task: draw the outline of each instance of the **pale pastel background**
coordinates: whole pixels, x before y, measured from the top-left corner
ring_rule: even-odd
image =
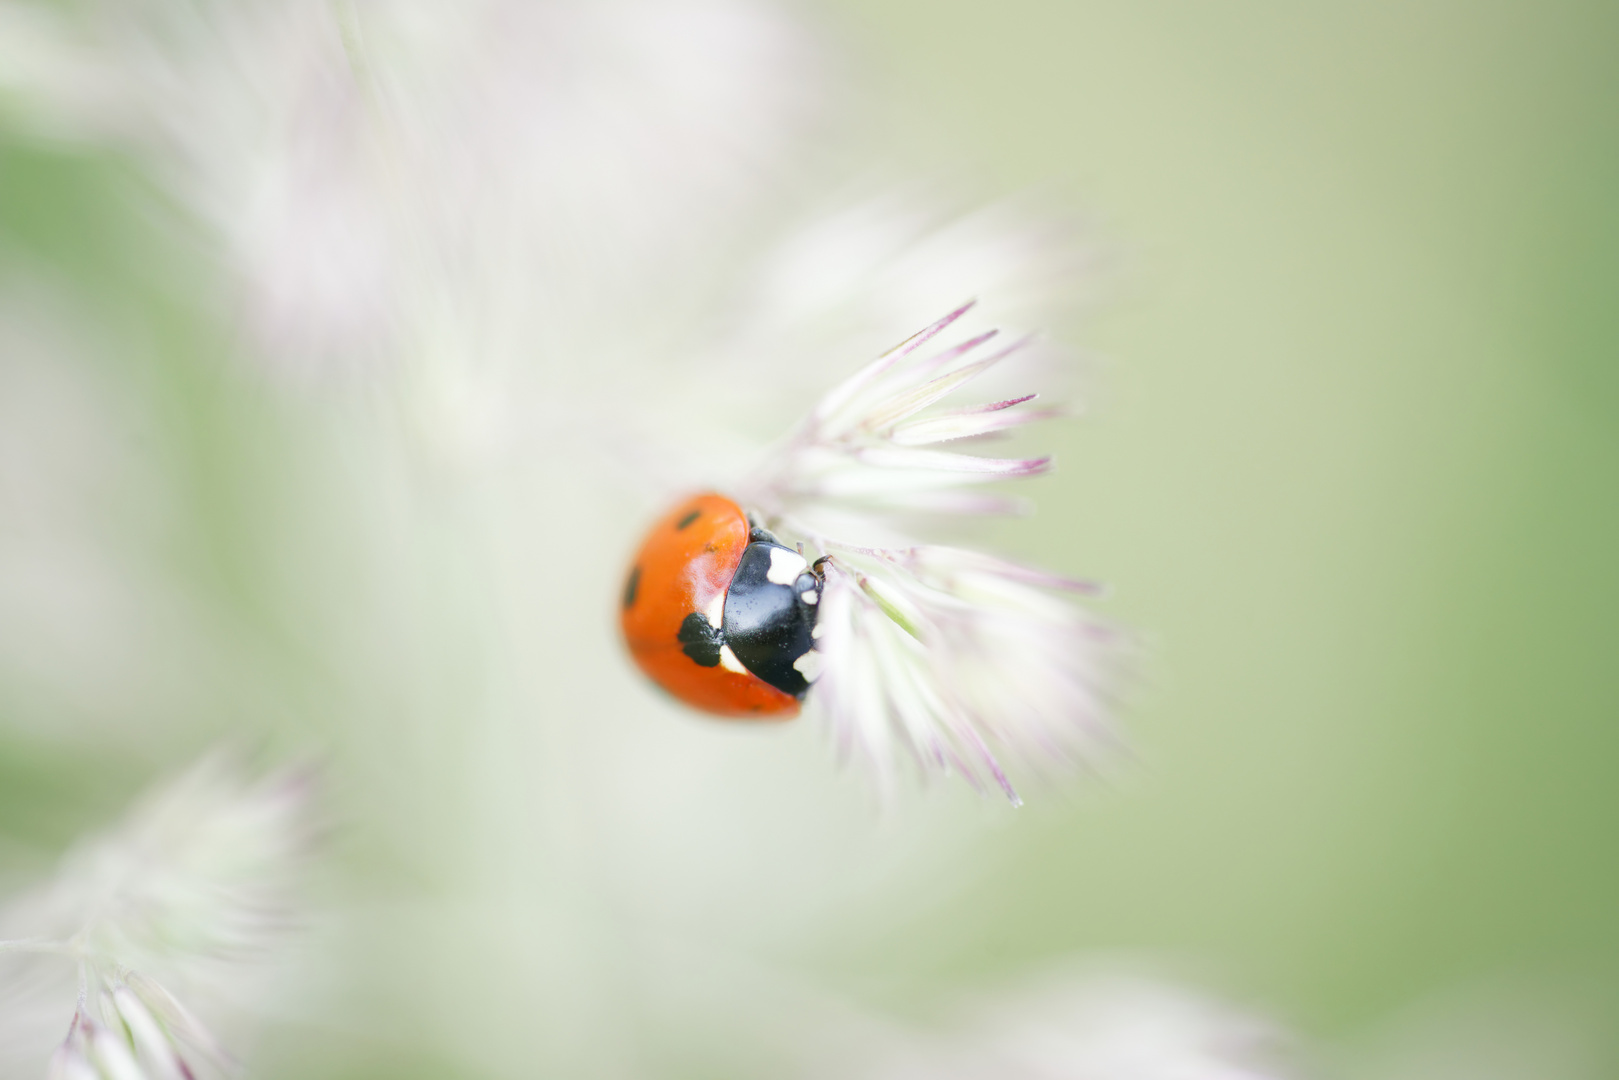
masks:
[[[847,1014],[924,1018],[950,996],[1090,952],[1158,961],[1283,1019],[1330,1069],[1357,1076],[1601,1077],[1619,1061],[1619,918],[1616,634],[1619,441],[1619,14],[1605,4],[983,4],[849,1],[824,8],[877,111],[905,122],[893,161],[947,155],[989,193],[1028,191],[1087,213],[1113,267],[1107,302],[1079,339],[1105,356],[1087,419],[1052,435],[1061,462],[1036,520],[995,530],[1008,549],[1112,584],[1108,614],[1145,632],[1153,650],[1128,716],[1141,764],[1108,786],[1034,791],[1019,812],[952,791],[930,792],[877,825],[856,784],[834,779],[814,730],[746,734],[685,719],[621,685],[605,616],[562,629],[534,612],[610,594],[615,557],[537,590],[515,639],[580,651],[605,685],[551,695],[543,721],[489,700],[475,668],[504,647],[474,602],[484,553],[458,532],[508,537],[494,563],[523,558],[522,523],[488,490],[447,481],[427,497],[344,419],[352,400],[323,404],[229,364],[230,333],[194,313],[184,230],[155,224],[123,164],[0,141],[0,268],[12,288],[7,330],[49,321],[79,362],[10,363],[12,390],[0,389],[0,462],[17,494],[10,541],[40,557],[4,579],[13,609],[48,594],[55,619],[7,620],[0,742],[0,876],[21,883],[153,776],[225,734],[263,751],[328,751],[339,827],[313,888],[322,975],[259,1049],[274,1075],[521,1075],[525,1053],[561,1074],[761,1075]],[[566,507],[601,544],[639,520],[632,500],[595,493],[559,460],[511,487]],[[307,625],[354,604],[353,625]],[[416,594],[370,590],[414,579]]]

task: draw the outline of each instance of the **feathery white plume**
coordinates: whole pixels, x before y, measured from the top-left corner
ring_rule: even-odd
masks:
[[[959,773],[976,786],[993,782],[1015,803],[1020,801],[997,756],[997,747],[1032,761],[1092,762],[1112,741],[1103,708],[1111,658],[1120,644],[1116,636],[1058,593],[1095,595],[1097,587],[970,551],[906,542],[875,545],[838,535],[840,528],[887,529],[896,512],[993,513],[1017,509],[1016,500],[975,489],[986,482],[1039,475],[1050,468],[1051,458],[989,458],[958,450],[963,442],[1057,415],[1053,410],[1026,408],[1032,393],[967,407],[933,408],[1026,345],[1027,339],[1003,345],[993,329],[931,352],[923,350],[972,308],[967,303],[886,353],[830,391],[742,493],[787,533],[800,536],[821,554],[826,583],[816,629],[819,679],[810,698],[828,719],[838,752],[871,762],[884,785],[901,754],[911,755],[926,772]]]
[[[211,999],[288,926],[293,914],[291,886],[297,863],[311,839],[309,814],[310,776],[294,769],[251,782],[228,758],[214,755],[141,799],[115,829],[81,842],[63,858],[57,877],[0,910],[0,928],[16,936],[0,941],[0,951],[13,979],[39,978],[42,966],[64,963],[78,967],[77,1003],[64,999],[58,1018],[68,1031],[51,1064],[53,1076],[165,1080],[194,1077],[200,1063],[226,1071],[232,1059],[168,987],[186,986]],[[45,1022],[38,1000],[30,1002],[33,1022]]]
[[[469,0],[451,9],[428,0],[244,0],[200,4],[169,0],[94,0],[70,7],[0,0],[0,105],[46,135],[127,148],[210,235],[236,284],[236,305],[263,359],[279,368],[388,363],[438,368],[426,393],[479,396],[494,374],[589,347],[628,310],[657,302],[743,222],[798,132],[819,109],[824,90],[818,50],[795,22],[770,8],[740,0]]]

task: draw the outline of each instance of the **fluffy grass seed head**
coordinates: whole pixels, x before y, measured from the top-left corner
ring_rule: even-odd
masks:
[[[168,986],[206,987],[224,992],[245,961],[260,955],[293,920],[291,885],[296,865],[311,841],[309,805],[312,781],[306,770],[287,770],[253,781],[226,756],[215,755],[140,799],[116,828],[80,842],[63,860],[57,877],[0,910],[0,924],[27,935],[0,942],[0,953],[26,953],[37,964],[62,959],[77,966],[78,990],[66,1036],[51,1061],[51,1077],[129,1080],[193,1080],[201,1070],[233,1072],[233,1060]]]
[[[959,774],[975,787],[998,786],[1014,804],[1021,802],[998,756],[1002,751],[1031,763],[1089,763],[1112,742],[1104,708],[1108,673],[1119,638],[1072,602],[1074,596],[1095,595],[1097,587],[977,552],[899,539],[873,546],[837,533],[871,527],[896,538],[889,523],[898,513],[980,514],[1016,512],[1021,502],[981,488],[988,482],[1042,475],[1052,458],[991,458],[961,451],[963,444],[1057,415],[1055,410],[1033,407],[1034,393],[974,405],[945,407],[944,401],[1027,345],[1028,338],[1007,343],[992,329],[951,345],[926,350],[973,306],[966,304],[919,332],[830,390],[743,493],[767,518],[821,553],[826,580],[816,631],[819,675],[810,699],[827,719],[839,755],[870,763],[884,790],[901,759],[911,757],[926,774]]]

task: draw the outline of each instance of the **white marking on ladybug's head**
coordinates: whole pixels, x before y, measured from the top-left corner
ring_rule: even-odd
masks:
[[[747,670],[738,659],[728,645],[722,645],[719,654],[719,663],[724,669],[740,674],[748,674]]]
[[[792,666],[802,674],[806,681],[812,683],[817,680],[822,670],[823,658],[818,651],[811,649],[798,658]]]
[[[812,605],[817,604],[819,599],[819,595],[814,589],[804,591],[800,594],[800,598],[805,604]]]
[[[825,624],[818,622],[812,630],[812,638],[819,639],[825,631]]]
[[[727,591],[722,591],[716,594],[704,610],[704,615],[714,629],[722,629],[724,607],[727,595]]]
[[[790,586],[794,585],[799,575],[807,569],[808,565],[803,556],[786,548],[775,547],[770,549],[771,564],[766,576],[771,583]]]

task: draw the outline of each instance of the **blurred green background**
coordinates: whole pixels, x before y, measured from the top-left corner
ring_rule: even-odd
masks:
[[[1619,594],[1619,7],[1596,3],[1174,4],[841,0],[826,11],[888,101],[1003,190],[1037,189],[1089,212],[1120,267],[1085,342],[1109,357],[1087,420],[1062,432],[1038,527],[1003,532],[1022,554],[1112,584],[1108,614],[1146,634],[1152,654],[1129,714],[1143,766],[1119,784],[1074,795],[1044,791],[1015,815],[970,809],[950,862],[958,870],[921,905],[867,904],[835,931],[769,947],[775,956],[859,998],[904,1011],[938,994],[1083,950],[1173,957],[1280,1015],[1325,1048],[1352,1061],[1422,1003],[1492,987],[1557,1016],[1611,1069],[1619,1062],[1618,680],[1613,619]],[[162,423],[154,438],[190,522],[174,561],[283,663],[275,690],[214,689],[245,731],[317,730],[345,705],[273,610],[249,504],[295,467],[263,449],[314,457],[300,405],[216,364],[231,340],[149,272],[155,259],[185,266],[185,235],[153,226],[123,165],[8,140],[0,149],[0,255],[9,274],[52,274],[129,348],[110,385],[136,386]],[[169,727],[132,768],[127,743],[57,742],[34,735],[72,703],[20,682],[4,687],[0,791],[7,879],[27,878],[80,829],[105,819],[158,767],[215,733],[205,725]]]
[[[1150,764],[1138,790],[1064,811],[1033,805],[1019,826],[984,840],[982,884],[889,939],[870,962],[957,973],[1020,963],[1054,948],[1171,948],[1214,959],[1312,1031],[1342,1037],[1444,987],[1503,976],[1571,982],[1593,1010],[1580,1021],[1614,1052],[1619,1022],[1619,782],[1619,633],[1619,7],[1598,3],[1200,4],[967,2],[847,3],[842,9],[900,95],[1005,187],[1051,184],[1099,216],[1101,234],[1123,249],[1123,287],[1089,341],[1115,359],[1088,422],[1069,431],[1034,552],[1047,562],[1112,582],[1118,616],[1150,631],[1158,655],[1136,718]]]

